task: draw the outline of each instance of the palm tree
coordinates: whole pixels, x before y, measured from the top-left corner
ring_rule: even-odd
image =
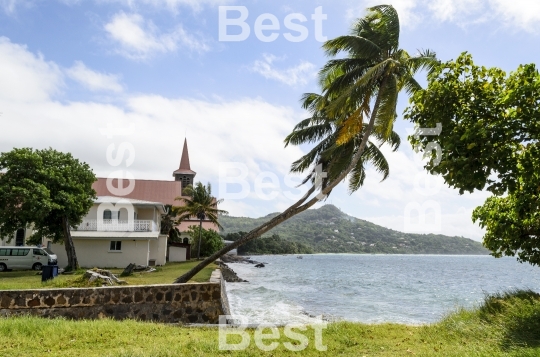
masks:
[[[328,56],[333,57],[320,71],[319,78],[322,94],[306,93],[302,100],[303,106],[312,116],[300,122],[285,140],[285,144],[299,145],[305,143],[316,143],[315,148],[292,164],[292,172],[309,172],[303,183],[310,182],[311,186],[303,197],[287,209],[264,224],[254,229],[240,239],[220,250],[177,279],[174,283],[185,283],[204,267],[232,249],[260,236],[286,220],[311,207],[329,194],[342,181],[349,177],[349,189],[352,193],[363,184],[365,176],[365,165],[370,163],[383,173],[383,180],[388,175],[389,169],[385,158],[379,150],[379,146],[386,143],[397,149],[400,139],[393,131],[393,124],[397,117],[396,110],[398,94],[404,88],[410,94],[421,88],[413,76],[420,69],[431,69],[438,63],[433,52],[425,51],[413,57],[399,47],[399,16],[391,5],[382,5],[369,8],[366,16],[357,20],[349,35],[338,37],[325,43],[323,48]],[[334,58],[341,53],[347,54],[342,58]],[[326,172],[326,177],[320,174]]]
[[[184,196],[177,197],[175,200],[183,201],[185,205],[180,207],[175,207],[177,215],[177,225],[182,221],[191,217],[197,217],[200,221],[197,259],[200,259],[200,252],[202,236],[202,224],[203,220],[207,219],[211,222],[216,224],[221,228],[220,224],[218,222],[218,215],[228,213],[227,211],[218,209],[217,207],[223,200],[217,200],[212,196],[210,182],[205,187],[201,182],[197,182],[195,186],[189,184],[183,191]]]
[[[161,233],[167,235],[169,241],[174,242],[179,242],[181,241],[179,228],[178,230],[177,225],[177,217],[178,213],[177,211],[177,207],[173,207],[172,205],[165,205],[166,214],[163,214],[161,218]]]

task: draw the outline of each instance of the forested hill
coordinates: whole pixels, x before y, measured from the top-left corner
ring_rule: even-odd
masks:
[[[480,243],[467,238],[430,234],[414,234],[404,233],[382,227],[367,221],[346,215],[333,205],[326,205],[318,209],[311,209],[303,212],[283,223],[265,235],[277,234],[284,239],[305,244],[317,253],[386,253],[409,254],[488,254],[488,250],[483,247]],[[233,233],[241,231],[247,232],[268,220],[278,213],[259,218],[235,217],[222,215],[218,219],[224,230],[221,234]]]

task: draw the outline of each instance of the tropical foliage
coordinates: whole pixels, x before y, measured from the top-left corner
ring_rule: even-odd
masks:
[[[0,231],[5,232],[13,232],[22,227],[33,224],[34,232],[30,241],[41,243],[44,238],[48,238],[55,242],[63,242],[66,250],[69,268],[78,269],[78,261],[69,229],[77,226],[93,205],[95,197],[95,191],[91,188],[96,178],[89,166],[70,155],[52,149],[36,150],[29,148],[21,148],[0,154],[0,169],[3,173],[0,177]]]
[[[393,131],[393,124],[397,117],[396,110],[398,94],[403,88],[411,94],[421,88],[412,76],[420,69],[431,69],[437,62],[432,52],[425,51],[414,57],[399,47],[400,26],[397,11],[390,4],[369,8],[366,16],[356,21],[350,34],[326,42],[323,47],[327,55],[332,59],[321,69],[319,79],[322,94],[308,93],[303,96],[303,105],[310,113],[310,117],[300,122],[285,140],[286,145],[314,144],[314,148],[292,165],[292,172],[307,172],[304,182],[310,186],[305,196],[278,215],[251,231],[241,239],[209,257],[189,273],[179,278],[175,282],[185,282],[202,268],[230,250],[262,235],[293,216],[308,209],[329,195],[336,186],[348,177],[351,183],[350,188],[352,192],[360,187],[365,177],[364,167],[369,162],[385,175],[389,172],[387,164],[373,142],[388,143],[396,149],[400,143]]]
[[[161,233],[168,235],[168,241],[173,242],[181,242],[181,233],[177,226],[177,209],[171,205],[165,205],[166,214],[162,215],[161,220]]]
[[[474,211],[473,219],[486,229],[484,244],[496,257],[517,255],[520,261],[527,261],[536,265],[540,264],[540,84],[540,75],[534,64],[523,65],[508,75],[499,68],[488,68],[475,65],[471,55],[464,53],[458,59],[440,65],[429,76],[429,84],[427,88],[414,94],[405,117],[421,128],[435,128],[438,123],[442,131],[439,136],[410,136],[410,142],[417,147],[426,147],[431,141],[442,148],[440,160],[434,160],[435,152],[430,153],[433,158],[425,167],[430,173],[442,176],[448,185],[457,189],[462,193],[485,189],[494,195]]]
[[[221,236],[215,231],[210,229],[210,230],[194,226],[190,226],[187,232],[189,236],[190,236],[194,246],[200,247],[200,256],[209,256],[223,248],[224,244]],[[202,237],[201,243],[199,246],[199,241]]]
[[[207,220],[219,226],[218,219],[218,215],[227,213],[227,211],[218,209],[218,205],[224,200],[217,200],[212,195],[210,182],[205,187],[201,182],[197,182],[194,186],[189,184],[183,191],[183,196],[178,197],[175,199],[183,202],[184,206],[177,207],[173,208],[177,215],[177,224],[192,217],[196,217],[200,222],[200,229],[201,235],[203,230],[202,225],[203,220]],[[199,237],[197,244],[197,258],[200,258],[202,237]]]

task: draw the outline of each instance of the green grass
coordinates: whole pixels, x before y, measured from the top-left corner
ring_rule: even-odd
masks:
[[[41,288],[58,288],[79,287],[96,286],[96,284],[88,284],[82,278],[82,274],[87,270],[80,270],[71,275],[65,275],[61,274],[51,281],[44,283],[41,282],[41,275],[36,275],[36,271],[13,271],[0,273],[0,290],[40,289]],[[162,267],[157,267],[157,271],[150,273],[144,273],[134,272],[132,276],[118,278],[127,281],[129,285],[170,284],[178,277],[197,265],[198,261],[188,261],[190,262],[173,263],[169,263]],[[198,273],[192,280],[194,282],[204,282],[208,281],[213,270],[217,268],[216,264],[211,264]],[[109,269],[119,276],[123,269]]]
[[[323,342],[329,350],[321,353],[314,348],[313,330],[309,328],[305,334],[309,339],[309,346],[303,352],[291,352],[285,349],[282,344],[273,352],[262,352],[256,348],[252,337],[250,346],[244,351],[218,351],[218,330],[214,328],[195,328],[131,321],[98,320],[94,321],[69,321],[61,319],[50,320],[28,317],[0,318],[0,355],[5,356],[93,356],[214,356],[223,355],[246,356],[317,356],[321,355],[340,356],[526,356],[540,356],[540,295],[531,292],[520,291],[488,297],[479,308],[471,310],[462,309],[451,313],[441,321],[432,325],[412,326],[393,324],[372,325],[342,322],[331,324],[323,332]],[[289,341],[280,328],[281,342]]]

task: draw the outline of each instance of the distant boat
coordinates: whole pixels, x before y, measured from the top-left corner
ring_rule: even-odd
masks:
[[[301,256],[297,256],[298,259],[303,259],[303,257]]]

